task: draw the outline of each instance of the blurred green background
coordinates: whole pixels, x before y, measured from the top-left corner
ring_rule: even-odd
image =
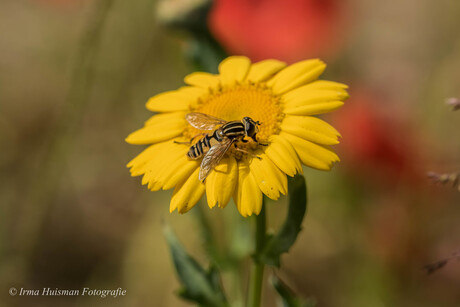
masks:
[[[170,191],[152,193],[140,184],[140,178],[131,178],[125,164],[143,148],[126,144],[123,139],[152,115],[143,107],[149,96],[182,86],[184,76],[196,68],[186,57],[195,46],[188,31],[167,27],[168,9],[156,10],[157,1],[87,0],[1,0],[0,8],[0,306],[190,306],[173,295],[179,287],[161,229],[162,220],[171,224],[188,250],[203,264],[207,263],[197,217],[198,207],[187,215],[169,214]],[[340,22],[323,11],[322,22],[341,31],[331,31],[323,49],[305,50],[305,57],[323,57],[330,65],[323,78],[350,84],[351,98],[344,107],[326,118],[343,132],[342,143],[336,147],[343,161],[328,173],[305,169],[309,192],[309,211],[299,238],[289,254],[282,257],[282,269],[276,273],[301,296],[314,298],[322,306],[460,306],[460,264],[454,260],[430,276],[423,269],[424,265],[449,257],[460,249],[460,193],[454,188],[432,184],[424,174],[429,171],[444,173],[460,171],[460,113],[451,111],[444,102],[447,97],[460,97],[460,1],[405,0],[397,2],[350,0],[339,4]],[[127,289],[126,296],[117,298],[83,297],[9,296],[10,287],[29,289],[55,288],[64,289]],[[225,227],[228,217],[243,223],[232,203],[224,210],[207,210],[206,203],[198,204],[208,219],[218,241],[245,228],[237,230]],[[285,211],[285,200],[268,203],[269,226],[276,229]],[[267,286],[264,292],[264,306],[276,306],[275,293]],[[194,1],[171,0],[169,6],[183,8]],[[320,5],[333,6],[334,1],[314,0]],[[220,22],[220,29],[232,26]]]

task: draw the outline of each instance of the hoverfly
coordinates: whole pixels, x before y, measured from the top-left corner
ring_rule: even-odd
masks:
[[[222,158],[232,145],[239,141],[244,142],[249,142],[243,137],[249,137],[258,143],[256,136],[258,132],[258,127],[261,123],[249,117],[245,117],[240,121],[232,121],[228,122],[222,119],[218,118],[203,113],[193,112],[187,114],[185,118],[189,123],[193,127],[200,130],[207,131],[214,130],[211,134],[203,133],[193,137],[190,141],[182,144],[191,144],[194,138],[201,135],[205,136],[192,146],[191,146],[187,154],[190,159],[196,160],[203,157],[200,167],[199,176],[199,181],[204,181],[213,168],[218,165]],[[240,149],[235,146],[237,150],[248,154],[247,151]]]

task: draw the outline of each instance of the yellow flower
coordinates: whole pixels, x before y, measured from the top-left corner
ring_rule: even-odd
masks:
[[[174,189],[170,205],[170,213],[177,209],[181,214],[191,209],[206,192],[209,207],[225,207],[232,196],[241,215],[246,216],[259,213],[262,205],[262,193],[275,200],[287,192],[287,175],[292,176],[302,171],[302,164],[319,170],[329,170],[340,158],[328,147],[338,143],[339,134],[332,126],[312,115],[329,112],[341,107],[348,95],[344,84],[317,79],[327,66],[321,61],[316,59],[302,61],[289,66],[277,60],[267,60],[252,64],[247,57],[235,56],[221,61],[218,75],[201,72],[195,72],[185,77],[186,86],[151,97],[146,104],[147,109],[158,113],[145,122],[144,127],[130,134],[125,141],[131,144],[152,144],[127,164],[133,176],[143,175],[142,184],[147,184],[152,191]],[[203,183],[198,180],[201,159],[192,161],[186,155],[191,145],[175,143],[189,140],[194,136],[203,132],[194,128],[184,118],[189,112],[199,112],[229,121],[250,117],[261,123],[257,137],[259,144],[249,138],[246,143],[240,142],[236,146],[252,154],[243,153],[232,147]],[[269,144],[264,147],[260,143]]]

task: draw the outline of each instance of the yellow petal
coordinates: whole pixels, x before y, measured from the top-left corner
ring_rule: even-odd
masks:
[[[308,85],[303,86],[288,92],[282,96],[282,100],[286,109],[289,110],[294,108],[303,106],[308,105],[313,105],[322,103],[326,102],[337,101],[341,101],[345,100],[350,97],[345,89],[317,89]]]
[[[155,154],[155,158],[150,160],[144,167],[145,173],[142,184],[148,183],[149,190],[158,190],[164,187],[165,183],[170,179],[172,171],[176,170],[182,166],[186,166],[188,159],[185,157],[189,147],[181,144],[175,144],[172,140],[163,144]],[[186,171],[189,168],[185,167],[182,171]]]
[[[216,204],[221,208],[225,207],[233,194],[238,177],[238,166],[236,161],[233,157],[229,157],[222,160],[208,176],[206,179],[206,189],[207,201],[210,208],[213,208]]]
[[[272,79],[267,82],[267,85],[271,87],[274,94],[279,95],[305,84],[306,84],[315,80],[319,77],[326,67],[325,63],[318,59],[312,59],[299,62],[291,65],[287,67],[274,76]]]
[[[160,151],[164,143],[161,144],[158,144],[152,145],[147,148],[138,155],[127,164],[127,167],[131,169],[130,170],[132,176],[138,176],[143,174],[146,172],[145,165],[150,162],[150,161],[156,157],[156,153]]]
[[[252,65],[249,71],[248,75],[247,80],[254,82],[260,82],[265,81],[270,78],[275,74],[282,69],[286,67],[286,63],[277,60],[272,59],[266,60],[258,62]]]
[[[323,80],[317,80],[303,86],[308,86],[308,88],[316,90],[342,90],[346,90],[348,87],[348,85],[341,83],[333,81]]]
[[[223,85],[232,85],[238,82],[242,82],[246,77],[251,64],[250,60],[246,57],[242,56],[232,56],[225,59],[220,63],[219,68],[220,75]]]
[[[151,170],[148,170],[144,175],[142,179],[142,185],[148,184],[148,189],[150,189],[152,191],[157,191],[161,189],[163,183],[155,181],[154,176],[155,172]]]
[[[181,134],[186,127],[187,124],[185,118],[178,118],[168,121],[160,121],[155,124],[151,124],[132,133],[124,140],[131,144],[149,144],[161,142],[166,140],[171,139]]]
[[[145,120],[144,126],[148,126],[163,123],[168,123],[172,121],[178,121],[185,118],[186,113],[188,112],[172,112],[168,113],[160,113],[153,116],[146,121]]]
[[[315,168],[321,170],[330,170],[334,162],[338,162],[340,160],[338,156],[331,150],[325,147],[313,143],[293,135],[286,133],[282,132],[279,136],[286,138],[292,145],[296,151],[302,163],[310,167]]]
[[[278,200],[280,193],[285,194],[287,193],[287,178],[285,174],[264,154],[259,154],[260,160],[256,158],[252,159],[250,163],[250,171],[257,183],[261,191],[270,198],[274,200]]]
[[[197,168],[194,173],[183,182],[176,186],[173,193],[170,204],[170,213],[177,209],[179,213],[184,213],[191,209],[199,200],[203,195],[205,191],[205,185],[198,180],[199,167]]]
[[[148,188],[152,191],[157,191],[161,189],[161,183],[152,181],[151,183],[150,181]]]
[[[323,120],[314,117],[308,116],[291,116],[287,115],[283,120],[281,126],[281,130],[283,131],[313,142],[324,145],[333,145],[339,143],[338,138],[340,134],[337,130]]]
[[[233,197],[238,210],[243,217],[251,216],[254,212],[257,216],[259,214],[262,207],[262,194],[253,175],[250,173],[248,165],[243,162],[238,164],[238,181]]]
[[[304,116],[322,114],[327,113],[335,110],[343,106],[345,102],[341,101],[332,101],[328,102],[316,103],[315,104],[299,106],[299,107],[290,108],[286,108],[282,111],[286,114],[293,115],[302,115]]]
[[[185,83],[194,86],[207,89],[210,88],[218,88],[218,87],[220,83],[220,79],[218,75],[208,73],[204,72],[194,72],[194,73],[187,75],[184,79]]]
[[[266,148],[265,153],[275,165],[285,173],[291,177],[298,173],[302,173],[302,167],[299,159],[296,152],[292,146],[288,141],[277,135],[273,135],[270,139],[270,145]]]
[[[207,90],[199,87],[186,86],[181,88],[177,90],[165,92],[157,95],[150,98],[146,104],[146,108],[154,112],[162,112],[185,111],[189,111],[191,107],[195,106],[198,102],[198,100],[208,92]]]
[[[167,190],[172,188],[176,186],[180,182],[189,177],[200,165],[199,161],[191,160],[188,159],[185,154],[177,160],[166,169],[168,170],[162,174],[165,178],[164,183],[161,189]]]
[[[332,81],[324,80],[316,80],[316,81],[309,83],[308,86],[310,89],[325,90],[341,90],[348,89],[348,85]]]
[[[167,141],[150,146],[133,159],[127,164],[127,167],[130,167],[132,176],[138,176],[145,173],[155,167],[155,164],[164,165],[164,161],[167,161],[168,163],[172,163],[173,159],[177,159],[181,154],[185,154],[188,147],[183,145],[178,144],[174,144],[173,141]],[[183,147],[181,149],[176,146]],[[172,151],[175,154],[171,154]]]

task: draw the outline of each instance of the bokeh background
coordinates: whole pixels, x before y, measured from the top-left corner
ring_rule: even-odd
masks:
[[[444,103],[448,97],[460,97],[460,2],[453,0],[403,0],[399,2],[354,0],[288,0],[245,1],[216,0],[210,10],[193,10],[207,1],[173,0],[160,2],[152,0],[1,0],[0,9],[0,306],[190,306],[173,294],[179,287],[161,228],[163,220],[171,224],[190,253],[205,265],[207,261],[197,217],[206,216],[218,241],[235,233],[250,241],[251,233],[231,203],[225,210],[207,210],[204,201],[186,215],[169,214],[170,191],[152,193],[140,185],[140,178],[131,178],[125,164],[143,148],[126,144],[123,139],[152,115],[143,107],[149,96],[181,86],[185,75],[200,66],[212,67],[225,50],[228,54],[245,54],[256,60],[273,57],[290,62],[318,56],[330,65],[323,78],[350,84],[351,97],[343,108],[326,118],[342,132],[343,140],[336,148],[343,160],[329,173],[305,169],[309,190],[309,209],[302,233],[277,274],[301,296],[315,299],[320,306],[460,306],[460,265],[454,258],[432,275],[423,270],[424,265],[448,258],[460,250],[460,191],[448,185],[436,185],[425,176],[428,171],[444,173],[460,171],[460,111],[454,112]],[[32,289],[53,288],[66,289],[127,289],[127,296],[115,298],[83,297],[13,297],[8,294],[9,287]],[[268,203],[269,225],[276,230],[285,211],[285,200]],[[276,306],[275,293],[267,286],[264,292],[264,306]],[[224,227],[228,216],[244,225],[237,229]],[[244,242],[238,247],[243,254],[248,251]],[[245,290],[246,284],[242,281],[233,286]]]

